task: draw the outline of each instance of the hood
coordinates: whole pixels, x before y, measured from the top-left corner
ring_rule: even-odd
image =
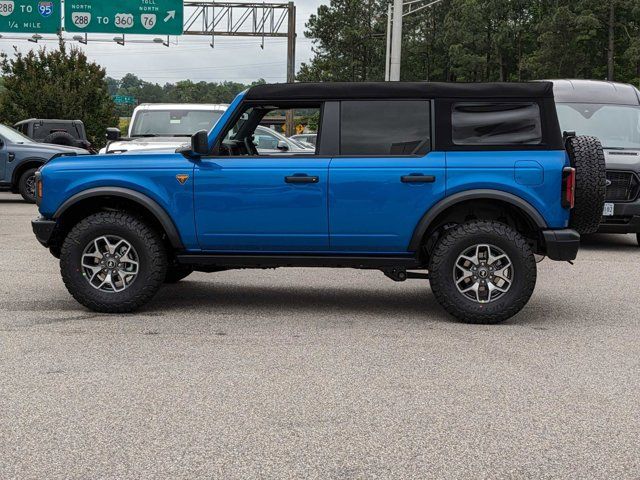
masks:
[[[180,146],[190,143],[190,137],[152,137],[148,138],[138,138],[128,141],[117,141],[109,144],[109,153],[122,153],[132,151],[138,152],[150,150],[153,151],[164,151],[171,150],[173,151]],[[101,153],[106,153],[105,149],[101,149]]]
[[[608,169],[623,170],[628,170],[640,173],[640,149],[626,149],[622,150],[604,149],[606,164]]]
[[[40,143],[34,142],[36,143],[27,143],[21,144],[19,143],[11,144],[11,150],[28,153],[33,153],[34,155],[45,156],[51,156],[62,153],[89,154],[87,150],[81,148],[52,144]]]

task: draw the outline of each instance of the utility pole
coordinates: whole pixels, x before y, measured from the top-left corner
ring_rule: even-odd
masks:
[[[391,36],[392,21],[393,9],[391,2],[388,4],[387,21],[386,39],[385,62],[385,81],[390,81],[390,58]]]
[[[393,0],[393,7],[390,1],[388,8],[387,29],[387,46],[385,60],[385,81],[399,81],[400,79],[403,17],[432,6],[443,0],[433,0],[426,4],[419,6],[414,5],[427,0]],[[405,12],[404,6],[409,7]]]
[[[394,0],[393,7],[393,18],[391,34],[391,42],[389,76],[389,81],[399,81],[400,77],[402,36],[403,6],[404,0]]]
[[[287,83],[295,83],[295,57],[296,35],[296,8],[294,2],[290,1],[288,4],[288,20],[287,43]],[[290,108],[286,113],[285,125],[286,135],[290,136],[295,134],[294,113]]]

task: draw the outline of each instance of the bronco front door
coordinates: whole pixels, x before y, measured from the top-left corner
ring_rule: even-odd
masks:
[[[247,105],[223,136],[225,142],[214,149],[214,156],[196,161],[194,202],[198,239],[202,249],[208,251],[258,252],[289,253],[327,250],[329,245],[327,202],[329,157],[322,157],[312,148],[302,146],[294,151],[291,146],[279,145],[280,152],[260,152],[253,135],[258,125],[276,130],[281,128],[280,123],[285,113],[274,110],[273,105],[263,110]],[[317,124],[312,106],[305,106],[302,114],[295,114],[300,123],[314,117],[313,124]],[[316,111],[319,116],[319,106]]]

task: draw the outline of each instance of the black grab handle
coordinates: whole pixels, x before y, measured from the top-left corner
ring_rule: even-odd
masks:
[[[313,183],[318,183],[319,181],[319,177],[317,176],[307,176],[298,175],[294,176],[286,176],[285,178],[285,182],[288,183],[292,184]]]

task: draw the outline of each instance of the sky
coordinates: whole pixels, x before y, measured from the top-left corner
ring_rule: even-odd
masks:
[[[210,47],[210,37],[185,36],[171,38],[171,46],[167,48],[160,44],[127,43],[123,46],[110,41],[115,35],[89,34],[89,42],[86,46],[75,42],[69,42],[85,51],[89,59],[106,68],[108,76],[119,79],[130,72],[147,81],[160,84],[171,83],[181,80],[220,82],[224,80],[248,83],[262,77],[268,82],[286,82],[286,38],[265,38],[264,50],[260,48],[261,38],[233,37],[216,37],[214,49]],[[319,5],[329,0],[296,0],[297,15],[296,20],[297,41],[296,46],[296,67],[311,57],[312,40],[304,37],[304,26],[310,15],[316,12]],[[55,48],[57,43],[54,35],[45,35],[46,41],[40,41],[37,45],[24,39],[17,41],[12,33],[11,38],[0,38],[0,50],[12,54],[14,45],[22,52],[41,47]],[[153,36],[127,36],[127,40],[152,40]],[[91,42],[92,38],[101,39],[101,42]],[[71,33],[64,36],[71,37]]]

